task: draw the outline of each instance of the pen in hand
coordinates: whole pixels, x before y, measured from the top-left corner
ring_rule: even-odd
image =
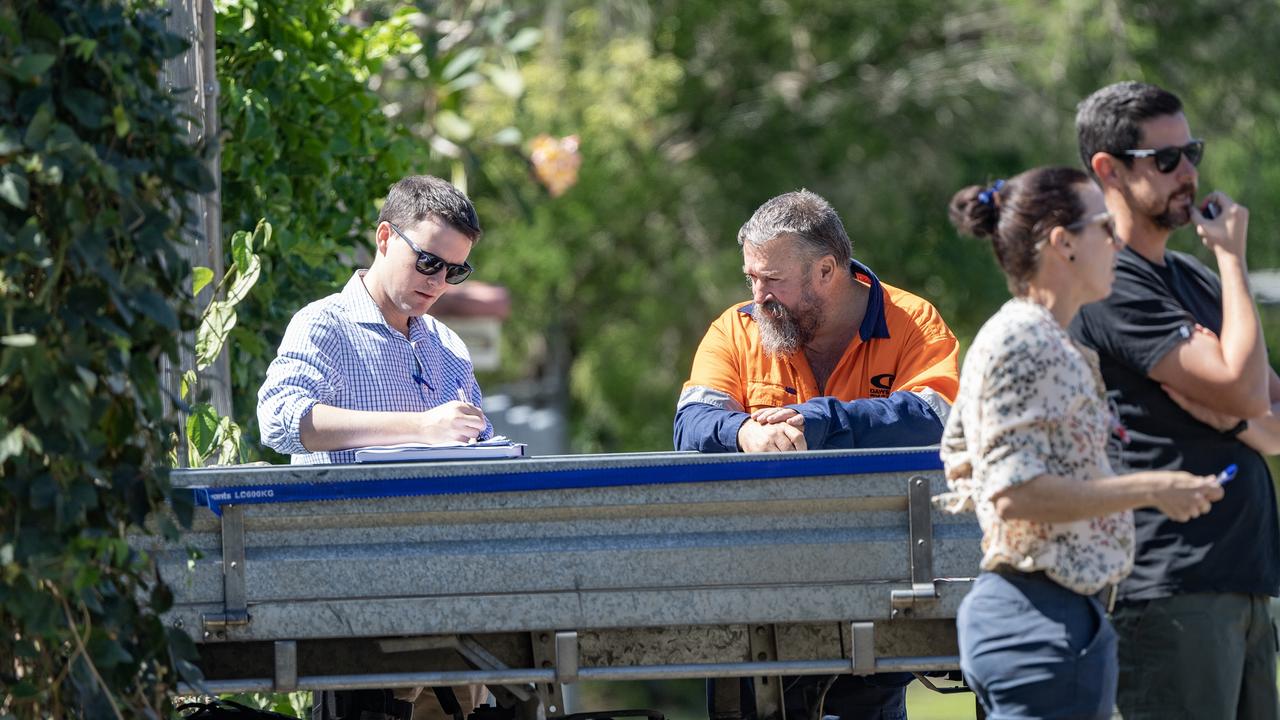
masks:
[[[463,386],[459,386],[457,390],[457,397],[458,401],[468,405],[471,404]],[[475,444],[479,439],[478,435],[470,438],[467,442],[469,444]]]
[[[1223,485],[1234,479],[1238,471],[1237,464],[1229,464],[1217,477],[1218,485]]]

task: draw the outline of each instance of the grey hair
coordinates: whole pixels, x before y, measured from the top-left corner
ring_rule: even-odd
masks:
[[[852,243],[837,213],[823,197],[804,189],[773,197],[761,205],[739,231],[737,239],[740,247],[749,243],[755,247],[761,247],[780,235],[793,235],[811,250],[814,259],[831,254],[839,266],[848,267],[852,258]]]

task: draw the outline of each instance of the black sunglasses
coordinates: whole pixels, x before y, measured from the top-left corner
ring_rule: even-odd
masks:
[[[1162,173],[1172,173],[1180,163],[1180,159],[1183,154],[1193,166],[1198,166],[1203,156],[1204,140],[1193,140],[1182,146],[1169,146],[1156,149],[1134,149],[1123,151],[1125,155],[1136,158],[1153,157],[1157,169]]]
[[[415,268],[419,273],[429,276],[439,273],[442,269],[445,270],[445,280],[447,284],[456,285],[464,282],[475,269],[466,262],[460,264],[450,263],[432,253],[422,250],[394,224],[387,221],[388,226],[407,243],[411,249],[417,253]]]

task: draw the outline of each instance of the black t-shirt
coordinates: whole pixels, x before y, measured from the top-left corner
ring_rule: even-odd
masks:
[[[1128,444],[1113,443],[1113,467],[1117,473],[1154,469],[1183,470],[1197,474],[1217,474],[1229,464],[1238,464],[1238,476],[1225,487],[1225,495],[1209,513],[1186,523],[1174,522],[1153,508],[1136,509],[1137,554],[1134,572],[1120,585],[1120,600],[1147,600],[1186,592],[1237,592],[1280,595],[1280,540],[1275,493],[1264,458],[1243,443],[1200,422],[1176,405],[1148,374],[1171,349],[1190,337],[1196,323],[1220,334],[1222,320],[1220,283],[1217,276],[1190,255],[1166,251],[1164,267],[1150,262],[1130,248],[1120,251],[1112,294],[1106,300],[1083,307],[1069,328],[1074,339],[1097,351],[1109,397],[1130,437]]]

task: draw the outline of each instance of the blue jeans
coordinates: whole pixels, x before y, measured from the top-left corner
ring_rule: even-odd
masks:
[[[838,675],[822,700],[822,716],[835,716],[843,720],[906,720],[905,688],[915,677],[909,673],[883,673],[868,676]],[[808,720],[812,715],[823,687],[831,676],[796,676],[782,678],[783,702],[788,720]],[[740,679],[740,698],[743,720],[765,720],[757,717],[752,679]],[[711,682],[708,682],[708,716],[713,717],[717,710]]]
[[[1014,718],[1110,718],[1115,702],[1118,668],[1115,634],[1098,599],[1068,590],[1040,573],[1001,573],[983,572],[961,604],[957,625],[963,675],[991,720]]]

